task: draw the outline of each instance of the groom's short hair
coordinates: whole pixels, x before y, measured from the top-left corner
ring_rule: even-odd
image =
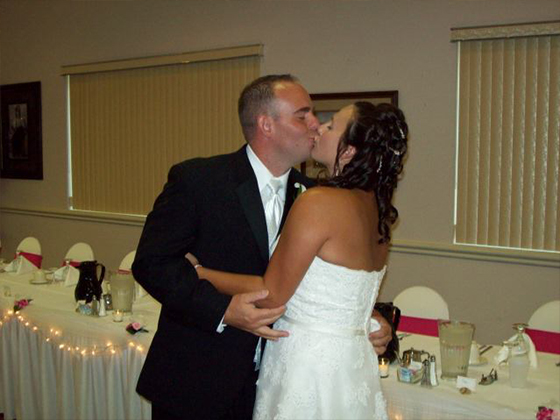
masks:
[[[243,133],[247,143],[253,138],[258,115],[266,114],[270,114],[274,116],[274,110],[270,108],[271,104],[275,97],[275,93],[274,89],[276,84],[281,82],[298,83],[297,78],[289,74],[284,74],[280,75],[267,75],[256,79],[247,85],[243,90],[238,101],[238,113]]]

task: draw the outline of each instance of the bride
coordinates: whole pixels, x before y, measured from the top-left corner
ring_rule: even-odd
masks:
[[[397,108],[388,104],[373,105],[367,102],[357,102],[342,109],[328,122],[321,126],[312,153],[313,158],[326,166],[330,178],[298,197],[289,214],[280,239],[264,277],[224,273],[197,265],[198,276],[211,281],[220,292],[230,294],[268,289],[268,295],[257,304],[261,307],[276,307],[287,304],[286,312],[275,324],[275,328],[288,331],[290,336],[267,342],[257,385],[257,394],[253,419],[387,419],[386,404],[380,388],[377,357],[367,337],[372,310],[386,269],[391,227],[399,215],[391,202],[406,152],[408,130],[403,113]]]

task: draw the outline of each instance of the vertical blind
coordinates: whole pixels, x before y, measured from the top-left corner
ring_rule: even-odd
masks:
[[[189,158],[230,152],[240,147],[244,142],[237,114],[237,100],[243,87],[260,75],[260,58],[257,53],[241,57],[231,57],[193,62],[111,70],[69,74],[70,126],[72,178],[72,205],[73,209],[132,214],[146,214],[150,209],[156,196],[161,190],[171,165]]]
[[[560,251],[560,214],[559,207],[560,191],[559,174],[560,152],[560,35],[519,36],[518,30],[515,37],[503,38],[460,40],[459,45],[458,149],[456,222],[456,242],[460,243],[535,250]]]

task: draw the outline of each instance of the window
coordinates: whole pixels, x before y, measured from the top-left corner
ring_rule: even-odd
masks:
[[[559,176],[560,154],[560,22],[545,23],[485,28],[472,28],[452,30],[452,39],[458,42],[459,53],[458,100],[456,214],[455,243],[464,244],[558,252],[560,251],[560,191]]]
[[[242,47],[151,58],[63,67],[63,74],[69,78],[69,94],[71,158],[71,196],[73,209],[128,214],[147,214],[163,185],[170,165],[192,157],[212,155],[234,151],[245,143],[237,117],[237,99],[244,86],[260,75],[260,58],[263,46]]]

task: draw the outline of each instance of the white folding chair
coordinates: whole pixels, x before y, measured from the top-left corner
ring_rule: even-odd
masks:
[[[95,260],[94,253],[90,245],[86,243],[80,242],[70,247],[66,254],[65,259],[69,259],[77,262],[90,261]]]
[[[39,255],[42,255],[40,242],[36,238],[32,237],[25,237],[19,244],[16,249],[16,250]]]
[[[554,300],[543,305],[536,310],[530,318],[528,323],[530,328],[544,331],[555,332],[560,332],[560,300]]]
[[[129,252],[123,259],[120,264],[119,269],[122,270],[131,270],[131,267],[135,257],[136,251],[136,250]]]
[[[440,294],[430,288],[423,286],[413,286],[404,290],[397,295],[392,303],[400,309],[401,315],[429,319],[449,319],[449,310],[447,304]]]

